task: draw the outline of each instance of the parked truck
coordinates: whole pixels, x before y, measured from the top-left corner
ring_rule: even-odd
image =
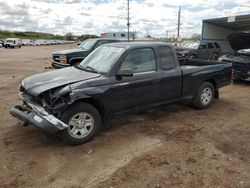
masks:
[[[185,42],[180,48],[176,48],[177,54],[179,58],[190,58],[195,59],[212,60],[218,60],[218,59],[222,54],[222,50],[219,44],[216,42],[208,41],[210,42],[204,41],[200,41],[202,42]]]
[[[21,82],[19,95],[23,103],[12,108],[10,112],[13,116],[21,120],[26,124],[31,124],[40,128],[47,134],[57,134],[65,141],[70,144],[75,145],[81,144],[89,140],[95,136],[103,125],[108,123],[110,118],[118,114],[130,111],[135,111],[165,104],[181,101],[192,104],[195,108],[202,109],[208,108],[212,103],[214,98],[219,99],[219,88],[227,85],[231,83],[231,77],[232,65],[228,63],[201,60],[183,59],[180,63],[174,49],[170,46],[163,43],[154,43],[136,42],[134,43],[113,43],[103,45],[95,50],[82,62],[78,66],[61,69],[38,74],[28,77]]]
[[[60,68],[72,66],[75,66],[81,63],[81,61],[89,55],[92,51],[98,47],[103,44],[117,42],[119,42],[119,40],[115,39],[97,38],[93,38],[95,39],[88,39],[84,41],[75,49],[65,50],[54,52],[52,56],[52,66],[55,68]]]
[[[5,48],[21,48],[22,44],[22,42],[20,38],[7,38],[4,45],[5,45]]]

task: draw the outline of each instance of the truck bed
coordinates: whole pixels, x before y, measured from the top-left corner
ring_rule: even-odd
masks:
[[[231,81],[231,66],[233,66],[229,63],[225,63],[216,61],[207,60],[193,59],[181,59],[179,61],[183,76],[182,96],[186,97],[190,97],[190,98],[194,96],[198,88],[204,80],[208,80],[212,81],[217,89],[224,86],[229,84]]]
[[[195,67],[199,66],[197,67],[204,66],[215,65],[220,64],[218,65],[224,64],[225,64],[225,63],[217,61],[208,60],[194,59],[179,59],[180,66],[185,67],[189,66],[191,67]]]

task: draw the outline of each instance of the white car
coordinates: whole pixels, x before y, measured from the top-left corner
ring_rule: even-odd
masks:
[[[12,48],[18,47],[21,48],[22,44],[22,42],[20,38],[7,38],[5,44],[5,48],[11,47]]]

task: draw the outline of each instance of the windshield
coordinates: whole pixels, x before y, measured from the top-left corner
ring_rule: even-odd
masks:
[[[86,58],[82,61],[79,67],[84,70],[93,72],[102,73],[109,73],[111,69],[116,62],[125,50],[124,48],[113,47],[107,46],[101,46],[95,50]]]
[[[199,47],[199,43],[185,43],[181,46],[184,48],[186,48],[197,49]]]
[[[86,50],[89,50],[93,47],[97,40],[95,39],[88,39],[86,40],[79,45],[79,48]]]
[[[5,42],[10,43],[14,43],[14,40],[8,40]]]

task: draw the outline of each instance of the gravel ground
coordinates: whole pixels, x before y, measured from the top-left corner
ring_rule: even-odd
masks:
[[[31,126],[21,127],[17,120],[9,115],[9,109],[14,105],[22,103],[18,98],[18,85],[22,79],[35,73],[50,70],[51,53],[57,50],[75,48],[76,44],[66,45],[35,47],[23,47],[19,49],[0,49],[0,116],[1,120],[0,129],[0,187],[61,187],[109,187],[126,187],[190,187],[194,188],[207,187],[234,187],[245,188],[250,187],[250,83],[238,82],[221,90],[220,99],[215,101],[211,108],[204,110],[196,110],[189,106],[178,104],[163,106],[135,114],[131,114],[113,119],[110,129],[104,131],[89,143],[74,147],[65,145],[57,141],[48,141],[43,135],[41,131]]]

